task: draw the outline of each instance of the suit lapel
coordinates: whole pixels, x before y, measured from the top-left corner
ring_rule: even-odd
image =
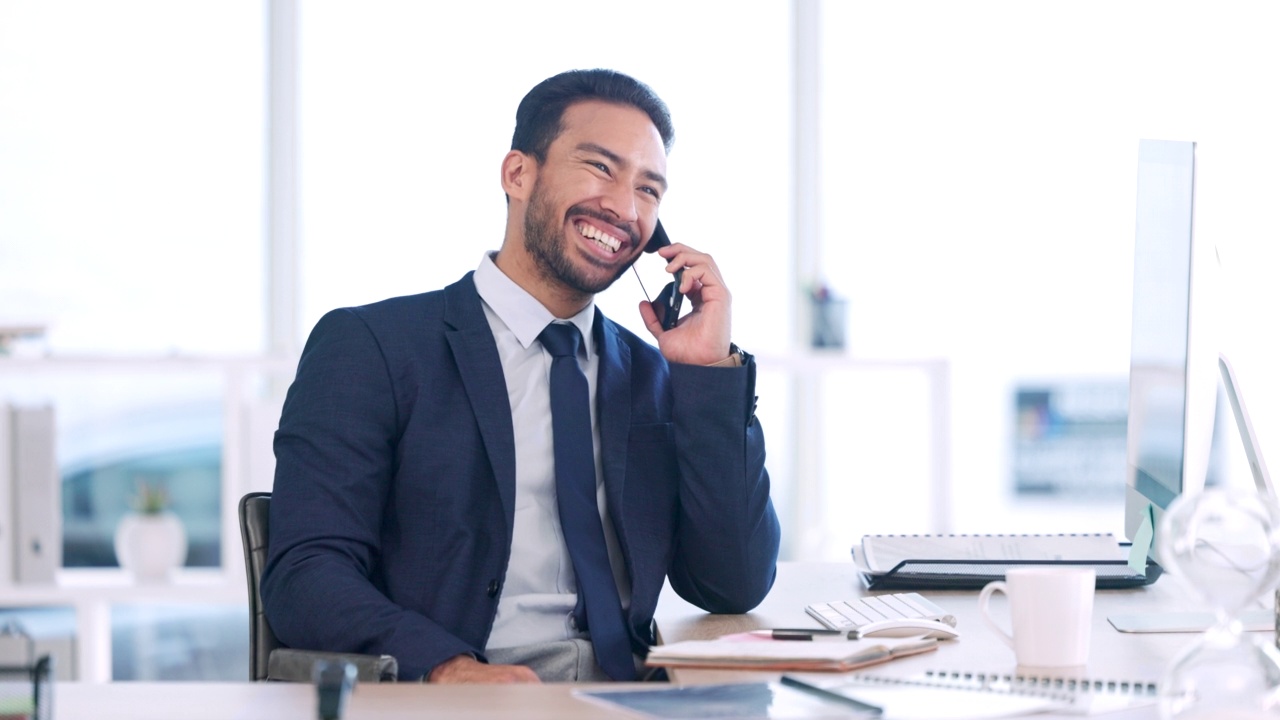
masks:
[[[602,462],[608,509],[624,554],[629,554],[622,509],[629,428],[631,423],[630,350],[620,339],[614,327],[597,308],[594,323],[594,336],[600,353],[597,383],[597,413],[599,418]]]
[[[493,336],[472,278],[469,272],[463,279],[445,288],[444,320],[448,326],[446,336],[477,422],[487,455],[493,470],[510,537],[514,520],[515,478],[515,453],[513,424],[502,365]]]

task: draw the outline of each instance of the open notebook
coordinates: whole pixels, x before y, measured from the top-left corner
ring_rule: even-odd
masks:
[[[922,637],[888,638],[868,638],[852,640],[816,641],[772,640],[746,633],[727,635],[714,640],[692,640],[654,646],[645,660],[648,666],[799,671],[846,671],[936,649],[939,640]]]

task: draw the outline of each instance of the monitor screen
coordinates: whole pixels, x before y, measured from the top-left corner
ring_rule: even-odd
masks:
[[[1152,506],[1157,519],[1177,496],[1203,488],[1213,427],[1217,350],[1207,337],[1205,324],[1199,317],[1204,314],[1206,270],[1194,242],[1195,142],[1142,140],[1139,149],[1132,303],[1132,334],[1127,443],[1126,533],[1131,539]]]

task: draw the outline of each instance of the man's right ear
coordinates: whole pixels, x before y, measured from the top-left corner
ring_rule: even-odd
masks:
[[[509,199],[527,200],[531,192],[537,173],[537,163],[533,157],[517,150],[511,150],[504,158],[502,163],[501,180],[503,189]]]

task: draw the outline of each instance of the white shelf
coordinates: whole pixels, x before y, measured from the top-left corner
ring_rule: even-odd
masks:
[[[135,583],[129,573],[116,569],[66,569],[58,573],[56,585],[8,585],[0,587],[0,607],[11,608],[42,607],[70,607],[76,614],[76,677],[82,682],[104,683],[112,680],[112,607],[119,605],[248,605],[247,586],[237,563],[234,572],[223,569],[194,569],[181,571],[168,583]]]

